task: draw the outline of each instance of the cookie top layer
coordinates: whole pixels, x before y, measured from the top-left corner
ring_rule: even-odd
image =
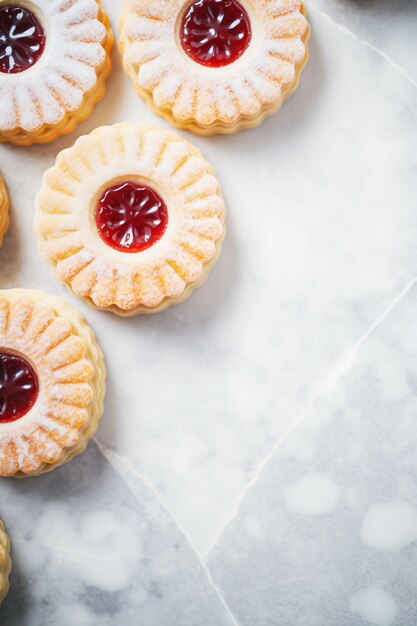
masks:
[[[26,27],[12,46],[0,47],[0,131],[9,132],[18,128],[32,133],[44,125],[57,125],[66,115],[81,108],[84,97],[96,84],[98,71],[107,56],[104,46],[106,29],[99,19],[99,4],[94,0],[34,0],[29,3],[21,0],[12,17],[18,24],[12,25],[7,15],[0,16],[0,34],[9,40],[19,26],[19,22],[28,21],[31,14],[36,21]],[[25,13],[19,21],[19,6]]]
[[[306,45],[309,29],[301,0],[243,0],[239,3],[231,0],[198,0],[192,4],[167,0],[125,0],[125,7],[121,20],[121,44],[125,66],[139,92],[150,99],[162,113],[170,112],[175,122],[185,124],[192,122],[204,128],[219,124],[228,126],[243,118],[252,118],[276,103],[294,87],[298,79],[298,72],[307,56]]]
[[[59,299],[37,291],[18,289],[0,290],[0,476],[9,476],[18,473],[30,474],[36,472],[41,465],[57,463],[64,450],[76,446],[83,431],[89,423],[97,399],[94,381],[97,377],[98,360],[91,349],[91,332],[78,314]]]
[[[142,125],[117,124],[100,128],[77,140],[73,147],[60,153],[54,166],[46,172],[38,197],[35,224],[39,239],[41,252],[54,267],[59,278],[69,286],[74,293],[100,308],[108,308],[121,314],[148,312],[182,297],[187,288],[201,281],[209,265],[217,256],[223,233],[224,205],[213,169],[196,148],[173,133]]]

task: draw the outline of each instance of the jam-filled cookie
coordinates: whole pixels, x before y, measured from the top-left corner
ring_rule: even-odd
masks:
[[[199,134],[230,133],[242,128],[255,126],[278,109],[282,103],[297,87],[301,71],[308,58],[307,44],[310,28],[305,16],[305,8],[302,0],[126,0],[120,23],[121,31],[120,46],[123,56],[124,66],[140,96],[148,102],[151,108],[177,126]]]
[[[3,522],[0,519],[0,604],[4,599],[8,592],[9,586],[9,577],[11,570],[12,565],[10,555],[10,542],[7,534],[5,530]]]
[[[0,290],[0,476],[24,476],[44,473],[68,461],[83,450],[95,432],[102,413],[105,388],[105,368],[102,355],[93,333],[80,314],[59,299],[40,291],[19,289]]]
[[[0,174],[0,247],[1,247],[3,240],[4,235],[9,225],[9,198],[7,188],[4,180]]]
[[[219,254],[224,231],[224,205],[212,166],[203,158],[199,150],[173,133],[148,126],[125,123],[100,128],[78,139],[73,147],[60,153],[54,166],[46,172],[37,200],[35,226],[39,239],[40,252],[52,265],[60,279],[77,295],[96,307],[110,310],[121,315],[156,312],[185,299],[193,289],[202,283]]]
[[[106,79],[111,71],[110,51],[113,44],[113,36],[107,17],[98,0],[24,0],[14,1],[0,0],[0,141],[6,141],[21,145],[29,145],[33,143],[46,143],[63,134],[71,132],[78,123],[89,116],[95,104],[104,96]]]

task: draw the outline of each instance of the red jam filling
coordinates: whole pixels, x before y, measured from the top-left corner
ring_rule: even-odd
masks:
[[[20,355],[11,351],[0,348],[0,423],[5,423],[12,422],[24,416],[34,405],[38,396],[39,390],[39,385],[38,378],[31,364]]]
[[[46,37],[45,32],[36,16],[28,9],[19,5],[4,5],[0,7],[0,72],[11,74],[22,72],[34,65],[39,59],[45,49]]]
[[[249,17],[244,8],[235,0],[197,0],[191,4],[183,16],[180,32],[180,37],[183,49],[196,62],[208,67],[221,67],[232,63],[242,56],[249,45],[251,38],[251,29]]]
[[[152,246],[164,235],[168,222],[168,211],[166,205],[160,196],[151,187],[130,182],[122,182],[119,184],[108,188],[102,196],[96,209],[95,218],[98,231],[102,239],[110,246],[119,251],[133,253],[142,251]]]

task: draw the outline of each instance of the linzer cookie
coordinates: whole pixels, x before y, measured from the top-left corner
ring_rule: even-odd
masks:
[[[8,592],[9,586],[9,577],[11,569],[10,548],[10,542],[2,521],[0,519],[0,604],[4,599]]]
[[[278,109],[282,103],[297,87],[301,71],[308,59],[307,42],[310,30],[302,0],[177,0],[126,0],[120,22],[121,33],[120,44],[124,65],[139,95],[147,101],[151,108],[176,126],[201,134],[232,133],[242,128],[255,126]]]
[[[55,165],[46,172],[36,203],[35,229],[38,235],[40,252],[49,261],[60,280],[75,294],[94,306],[122,315],[157,312],[183,300],[204,281],[219,254],[224,232],[224,205],[212,165],[205,160],[199,150],[173,133],[144,125],[117,124],[112,126],[98,128],[89,135],[79,138],[72,147],[59,153]]]
[[[102,413],[105,388],[105,367],[100,349],[91,330],[80,315],[61,300],[40,291],[18,289],[0,290],[0,476],[24,476],[44,473],[68,461],[83,450],[95,432]]]
[[[63,134],[71,132],[79,122],[87,118],[91,113],[94,105],[103,97],[105,90],[105,81],[111,70],[110,51],[113,44],[113,35],[106,15],[97,0],[21,0],[17,3],[0,0],[0,140],[22,145],[48,142]]]

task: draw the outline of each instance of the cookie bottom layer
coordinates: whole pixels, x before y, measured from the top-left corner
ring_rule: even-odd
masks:
[[[219,122],[209,125],[201,125],[195,120],[182,120],[174,116],[171,109],[162,108],[157,106],[153,99],[152,93],[145,90],[140,87],[137,82],[137,72],[133,65],[125,61],[124,46],[124,42],[122,37],[119,42],[119,48],[122,56],[124,69],[130,78],[137,94],[143,99],[154,113],[161,116],[166,119],[169,123],[177,128],[191,132],[196,135],[207,136],[215,134],[232,134],[242,130],[254,128],[261,124],[264,120],[277,112],[287,98],[291,96],[295,91],[299,84],[301,73],[307,63],[309,56],[307,44],[311,31],[310,25],[302,39],[305,46],[305,55],[302,61],[295,66],[295,76],[294,81],[283,90],[279,99],[271,104],[262,108],[255,116],[240,116],[234,122],[227,124]],[[123,31],[122,25],[125,18],[125,10],[121,16],[119,23],[119,30]],[[301,12],[306,18],[307,12],[303,2]]]
[[[4,180],[0,175],[0,248],[3,242],[3,238],[8,228],[9,224],[9,198],[7,188]]]
[[[12,564],[10,556],[10,541],[3,524],[0,520],[0,605],[2,601],[3,601],[7,594],[9,589],[9,577],[11,570]]]
[[[203,273],[199,280],[192,283],[187,284],[182,294],[178,298],[167,297],[158,305],[154,307],[149,307],[142,305],[129,310],[125,310],[115,305],[108,307],[99,307],[89,298],[81,298],[94,308],[111,312],[122,317],[131,317],[143,314],[151,314],[163,312],[170,307],[181,303],[188,299],[194,290],[202,286],[207,279],[211,269],[217,261],[221,252],[221,245],[225,235],[225,229],[224,220],[222,220],[223,230],[222,238],[216,244],[216,255],[205,265]],[[68,283],[64,283],[70,291],[75,297],[80,298],[79,294],[75,294]]]
[[[190,296],[193,291],[204,284],[212,268],[217,261],[221,253],[222,244],[226,233],[225,218],[225,210],[220,218],[223,230],[221,236],[215,243],[216,252],[213,258],[208,261],[204,265],[202,275],[194,282],[187,283],[184,290],[180,296],[176,297],[165,297],[159,305],[152,307],[140,305],[132,309],[123,309],[115,305],[107,307],[100,307],[95,304],[91,298],[82,296],[74,292],[69,283],[65,281],[60,280],[74,296],[85,301],[91,306],[99,310],[109,311],[122,317],[131,317],[142,314],[152,314],[162,312],[170,307],[183,302]],[[45,238],[39,237],[38,249],[40,254],[48,263],[56,276],[56,263],[50,259],[45,249],[46,243]],[[187,145],[191,155],[201,158],[202,154],[193,144],[181,137],[181,141]],[[178,136],[174,131],[164,130],[164,133],[173,140],[178,140]],[[214,168],[211,164],[207,162],[209,166],[209,173],[216,177]],[[142,125],[144,129],[157,129],[152,125]]]
[[[104,404],[106,369],[103,355],[93,332],[82,316],[74,309],[58,298],[37,290],[28,290],[14,289],[9,292],[17,296],[21,293],[27,296],[31,296],[34,300],[41,299],[50,306],[60,316],[65,317],[71,324],[74,335],[79,336],[84,342],[87,348],[85,357],[94,365],[94,376],[90,382],[93,392],[94,399],[90,409],[90,417],[80,432],[78,442],[73,446],[64,448],[58,460],[53,463],[44,462],[33,472],[27,473],[19,471],[12,476],[19,478],[39,475],[51,471],[69,461],[84,450],[90,440],[94,435],[97,429],[99,421],[103,413]]]
[[[110,55],[114,42],[114,37],[107,14],[98,1],[99,6],[98,19],[106,28],[106,35],[102,43],[102,45],[106,52],[105,60],[97,70],[97,79],[96,83],[92,89],[84,94],[83,102],[78,110],[67,113],[59,123],[54,125],[44,124],[34,132],[26,131],[20,128],[13,129],[13,130],[0,132],[0,143],[8,142],[21,146],[28,146],[34,144],[42,144],[49,143],[61,136],[72,132],[78,124],[90,117],[96,104],[103,99],[106,89],[106,80],[110,75],[112,68],[112,64]]]

